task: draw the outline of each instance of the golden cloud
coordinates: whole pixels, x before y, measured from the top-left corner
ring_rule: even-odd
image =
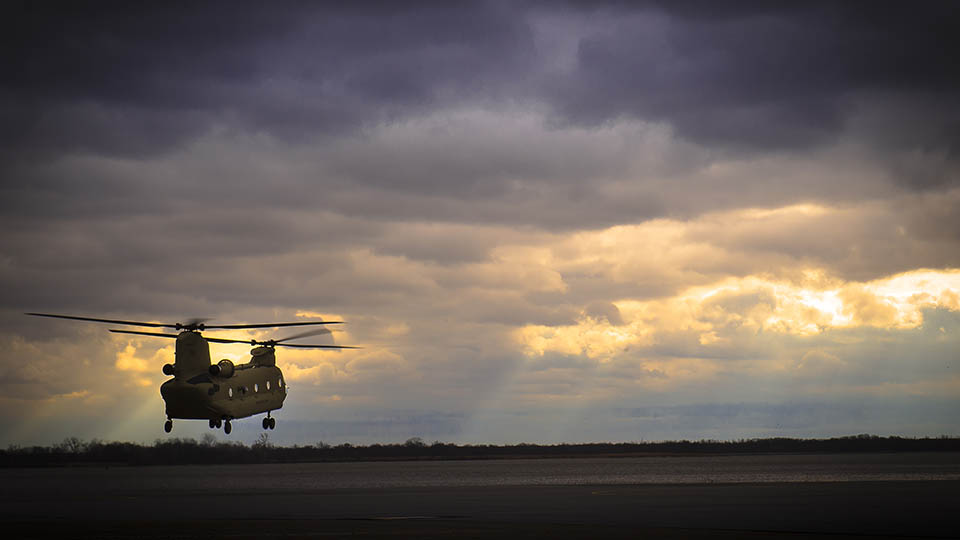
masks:
[[[155,373],[160,373],[161,366],[166,363],[172,363],[175,355],[174,346],[169,345],[161,348],[137,347],[135,343],[140,344],[142,340],[124,340],[128,342],[123,349],[116,352],[114,366],[120,371],[134,372],[138,374]],[[152,384],[150,379],[141,379],[141,385],[145,380],[147,385]]]
[[[573,325],[558,326],[528,325],[515,331],[514,337],[528,356],[541,356],[548,352],[585,356],[605,362],[631,347],[643,347],[655,344],[663,334],[677,332],[695,332],[700,346],[708,347],[728,344],[737,333],[748,332],[755,334],[761,332],[799,336],[813,336],[833,328],[871,327],[885,329],[906,329],[919,327],[923,321],[923,310],[929,308],[960,310],[960,270],[918,270],[864,283],[849,282],[827,289],[807,288],[790,281],[776,280],[760,276],[726,279],[716,284],[689,288],[674,296],[647,301],[623,300],[615,302],[625,324],[614,325],[605,320],[584,315]],[[806,272],[820,282],[838,284],[838,279],[822,279],[823,270],[813,269]]]

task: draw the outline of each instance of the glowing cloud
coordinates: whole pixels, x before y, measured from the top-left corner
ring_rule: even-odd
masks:
[[[805,288],[794,283],[755,276],[727,279],[715,285],[690,288],[673,297],[646,301],[624,300],[615,302],[624,321],[624,325],[613,325],[605,320],[583,315],[575,325],[556,326],[528,325],[517,330],[513,336],[528,356],[541,356],[548,352],[576,355],[607,361],[626,349],[654,345],[663,334],[682,331],[698,333],[698,344],[705,347],[729,344],[735,334],[767,332],[798,336],[813,336],[828,330],[867,327],[890,329],[916,328],[923,323],[922,310],[933,307],[959,311],[960,271],[919,270],[864,283],[848,282],[837,287],[823,290]],[[809,271],[821,275],[823,271]]]

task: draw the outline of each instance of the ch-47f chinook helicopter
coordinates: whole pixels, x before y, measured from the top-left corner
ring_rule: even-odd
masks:
[[[211,428],[222,427],[227,435],[232,431],[231,420],[266,412],[262,422],[263,429],[275,429],[276,423],[270,412],[280,409],[286,396],[286,387],[282,372],[276,365],[275,346],[301,348],[328,349],[354,349],[358,347],[331,345],[293,344],[284,342],[305,337],[331,333],[327,328],[318,329],[276,340],[240,340],[202,336],[200,332],[209,329],[243,329],[342,324],[342,321],[306,321],[302,322],[224,325],[207,325],[200,319],[174,324],[105,319],[41,313],[28,313],[26,315],[134,326],[176,329],[178,334],[113,329],[109,331],[117,333],[176,339],[175,363],[162,366],[162,372],[173,377],[161,385],[160,392],[165,402],[167,419],[163,427],[166,432],[171,432],[174,419],[207,419]],[[253,346],[250,362],[236,365],[226,358],[213,365],[211,361],[208,342],[221,343],[245,343]]]

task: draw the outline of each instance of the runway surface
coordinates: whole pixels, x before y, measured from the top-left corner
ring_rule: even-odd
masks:
[[[956,517],[960,509],[960,480],[722,483],[377,487],[309,489],[272,484],[260,488],[247,482],[240,487],[223,476],[223,489],[162,482],[155,467],[96,470],[3,471],[0,475],[5,484],[0,507],[6,530],[21,538],[297,538],[358,536],[370,538],[435,537],[489,538],[496,537],[549,538],[809,538],[882,537],[955,538],[960,530]],[[211,476],[207,467],[178,468],[181,473]],[[226,468],[212,474],[243,474],[244,468]],[[138,483],[138,475],[152,480]]]

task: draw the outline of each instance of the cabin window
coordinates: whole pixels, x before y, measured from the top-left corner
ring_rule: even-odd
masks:
[[[281,377],[279,380],[278,378],[278,388],[283,388],[283,382]]]
[[[254,385],[254,391],[255,393],[258,392],[258,385],[256,382]]]
[[[233,396],[233,389],[234,388],[230,387],[228,389],[228,395],[231,399]]]
[[[270,382],[269,380],[265,382],[266,386],[266,390],[270,391]]]

